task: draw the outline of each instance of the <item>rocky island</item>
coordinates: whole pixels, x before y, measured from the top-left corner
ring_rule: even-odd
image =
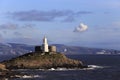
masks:
[[[2,78],[4,80],[6,78],[13,78],[20,77],[24,74],[15,71],[13,70],[20,69],[40,69],[44,70],[55,69],[61,68],[72,69],[77,69],[86,68],[82,63],[81,61],[68,58],[63,54],[59,53],[54,54],[44,53],[44,55],[41,54],[36,52],[31,52],[33,53],[28,53],[13,59],[1,62],[0,67],[0,78]]]
[[[45,69],[56,68],[54,69],[59,68],[83,68],[83,65],[81,61],[77,60],[70,59],[68,58],[63,54],[59,53],[55,54],[51,54],[47,53],[43,55],[41,55],[38,53],[32,52],[34,53],[28,53],[24,55],[20,56],[16,58],[14,58],[10,60],[2,62],[2,64],[3,64],[5,65],[7,69]]]
[[[27,53],[16,58],[13,58],[13,59],[1,62],[2,64],[0,65],[4,66],[3,65],[7,68],[5,69],[43,69],[58,68],[82,68],[84,67],[81,61],[77,60],[70,59],[68,58],[63,54],[59,52],[57,52],[57,50],[56,46],[48,46],[47,39],[45,36],[43,39],[43,44],[40,46],[35,46],[35,52],[33,52]],[[0,68],[3,69],[3,68],[4,67]]]
[[[7,74],[11,75],[9,76],[14,75],[12,71],[14,69],[46,69],[44,70],[48,69],[52,69],[50,68],[55,69],[59,68],[74,69],[78,69],[85,68],[86,66],[85,67],[81,61],[68,58],[63,54],[59,52],[57,52],[56,46],[48,46],[47,39],[48,38],[44,37],[42,46],[36,46],[35,48],[35,52],[33,52],[27,53],[18,57],[10,59],[11,60],[7,60],[0,63],[0,70],[2,71],[0,75],[0,76],[4,77],[2,76],[6,76],[6,74]]]

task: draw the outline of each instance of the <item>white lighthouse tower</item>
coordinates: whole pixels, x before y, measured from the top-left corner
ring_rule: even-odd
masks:
[[[43,38],[42,51],[45,52],[49,52],[48,46],[47,39],[46,37]]]

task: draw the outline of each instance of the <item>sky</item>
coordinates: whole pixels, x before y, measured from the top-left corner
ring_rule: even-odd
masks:
[[[51,44],[62,44],[74,46],[92,47],[99,48],[116,49],[120,50],[120,9],[119,11],[120,5],[120,0],[0,0],[0,42],[3,43],[20,43],[34,45],[38,45],[42,43],[42,40],[45,35],[48,39],[48,43]]]

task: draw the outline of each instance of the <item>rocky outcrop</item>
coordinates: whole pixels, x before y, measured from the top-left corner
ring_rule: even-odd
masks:
[[[24,55],[18,57],[7,61],[2,62],[5,66],[6,64],[6,68],[11,69],[16,69],[14,68],[19,69],[44,69],[55,68],[59,68],[57,67],[62,68],[83,68],[83,65],[81,61],[77,60],[70,59],[65,56],[65,55],[60,53],[52,54],[47,53],[43,55],[39,54],[41,53],[37,53],[33,52],[35,53],[28,53]]]
[[[5,65],[4,64],[0,64],[0,71],[4,71],[7,70]]]

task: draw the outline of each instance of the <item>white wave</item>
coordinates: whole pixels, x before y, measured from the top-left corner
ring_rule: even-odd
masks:
[[[56,70],[62,71],[64,70],[68,70],[70,69],[62,68],[57,68]]]
[[[85,68],[85,70],[92,70],[90,69],[94,70],[92,69],[104,68],[104,66],[92,65],[88,65],[88,68]]]
[[[14,77],[25,79],[23,78],[41,78],[43,76],[37,75],[15,75]]]
[[[70,69],[64,68],[58,68],[54,69],[56,68],[47,69],[50,71],[63,71],[68,70]]]
[[[72,68],[74,69],[70,68],[58,68],[54,69],[56,68],[50,68],[52,69],[48,69],[48,71],[64,71],[77,70],[84,70],[80,68]]]
[[[103,68],[103,66],[93,65],[88,65],[88,67],[97,68]]]
[[[60,67],[56,68],[44,69],[33,69],[35,70],[39,71],[37,70],[44,71],[63,71],[76,70],[91,70],[92,69],[105,68],[109,66],[104,66],[92,65],[88,65],[88,68],[58,68]],[[32,69],[15,69],[17,70],[12,70],[15,71],[27,71]],[[26,77],[26,76],[25,75],[25,77]]]
[[[25,75],[21,76],[21,78],[33,78],[33,76],[28,75]]]
[[[53,71],[57,69],[54,68],[52,68],[50,69],[47,70]]]

